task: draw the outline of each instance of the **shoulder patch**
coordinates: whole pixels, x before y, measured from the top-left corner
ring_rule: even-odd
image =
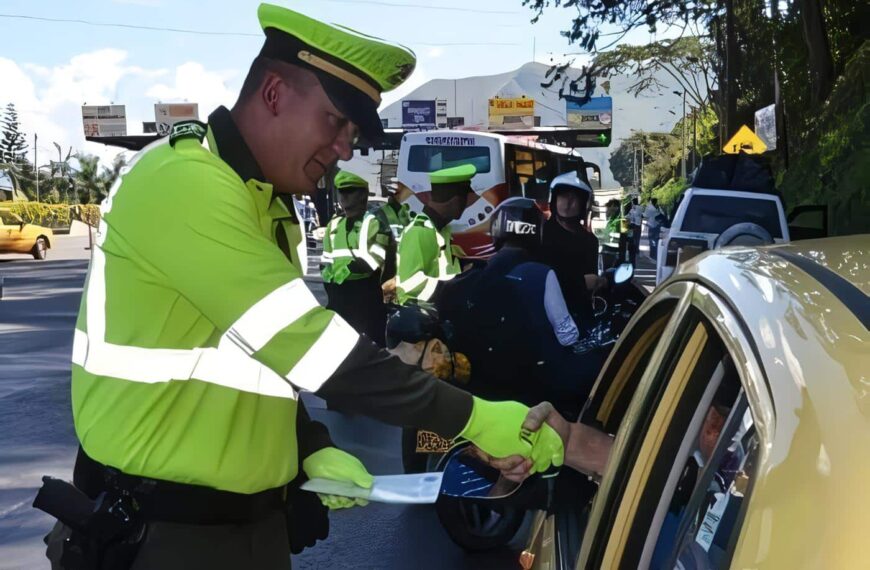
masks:
[[[193,120],[179,122],[173,125],[169,137],[169,144],[174,147],[176,142],[184,138],[197,138],[201,143],[204,139],[207,132],[207,125],[199,121]]]

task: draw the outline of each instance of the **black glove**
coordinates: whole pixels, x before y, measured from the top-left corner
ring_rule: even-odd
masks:
[[[288,494],[286,506],[287,529],[291,553],[299,555],[305,548],[314,546],[318,540],[325,540],[329,533],[329,520],[328,515],[329,509],[323,505],[316,493],[300,490],[299,486],[305,479],[304,474],[288,486]]]

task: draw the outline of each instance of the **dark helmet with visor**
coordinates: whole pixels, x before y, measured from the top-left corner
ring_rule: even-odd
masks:
[[[541,243],[544,219],[541,211],[533,199],[521,197],[512,197],[502,202],[493,213],[490,231],[496,249],[500,249],[507,241],[531,248],[537,247]]]

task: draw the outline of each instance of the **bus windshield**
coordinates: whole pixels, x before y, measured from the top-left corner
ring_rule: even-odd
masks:
[[[412,172],[431,172],[450,167],[466,164],[474,165],[478,173],[488,173],[491,167],[490,148],[485,146],[460,147],[452,146],[435,146],[413,145],[410,149],[408,159],[408,170]]]

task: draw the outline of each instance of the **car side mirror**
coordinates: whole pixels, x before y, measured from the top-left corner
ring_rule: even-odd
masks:
[[[615,271],[613,280],[614,284],[620,284],[625,283],[631,280],[634,274],[634,268],[633,264],[629,263],[623,263],[618,266]]]

